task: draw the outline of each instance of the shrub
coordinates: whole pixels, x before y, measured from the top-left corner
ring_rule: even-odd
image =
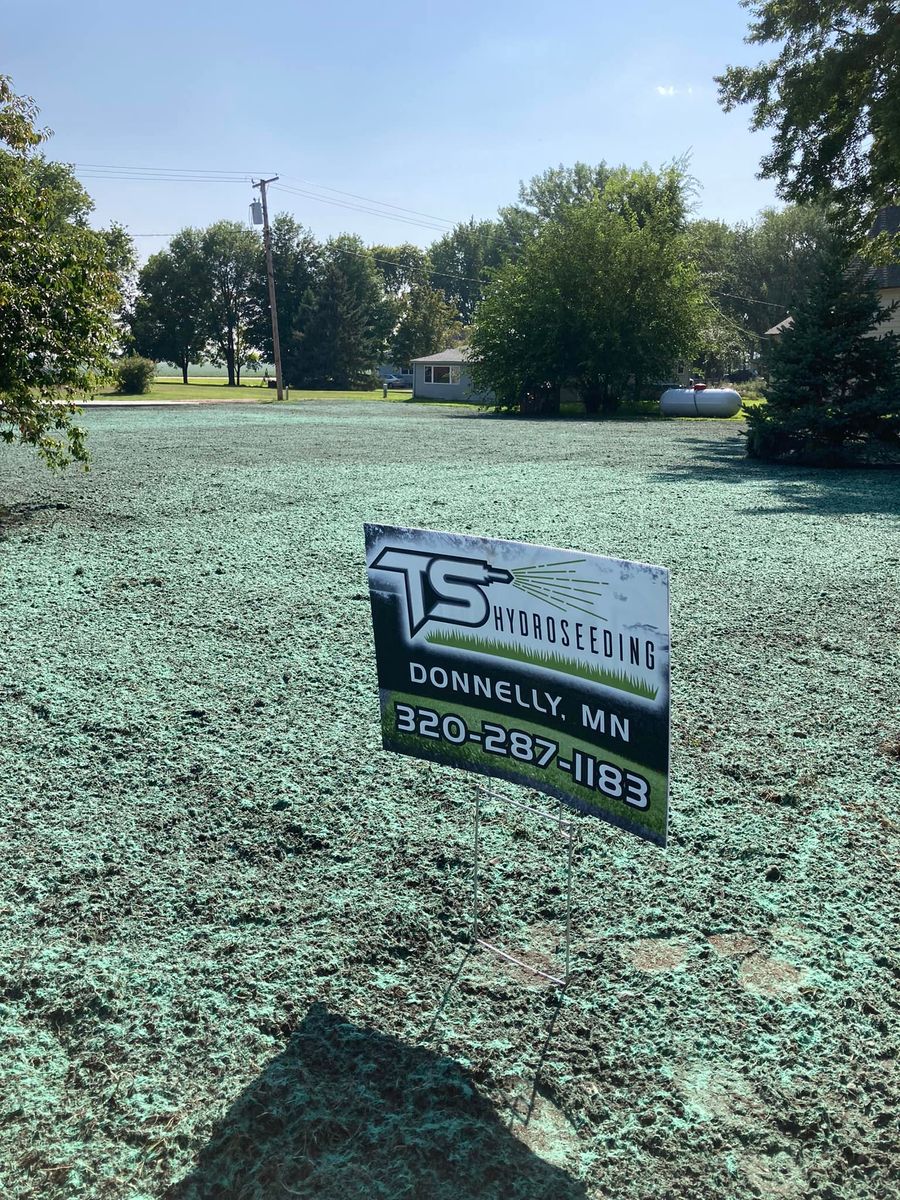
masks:
[[[120,359],[114,366],[114,376],[117,387],[117,392],[121,394],[134,395],[144,394],[149,391],[155,374],[155,364],[152,360],[134,355]]]

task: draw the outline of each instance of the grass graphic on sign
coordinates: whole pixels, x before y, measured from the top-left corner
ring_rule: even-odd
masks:
[[[523,646],[510,642],[493,641],[472,635],[435,631],[425,636],[428,644],[478,653],[530,664],[594,682],[613,689],[626,692],[655,701],[659,688],[647,683],[638,676],[594,666],[566,656]]]

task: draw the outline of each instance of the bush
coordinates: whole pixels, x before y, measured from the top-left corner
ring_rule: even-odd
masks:
[[[155,364],[152,360],[135,355],[123,358],[114,365],[114,376],[117,387],[117,392],[121,394],[134,395],[144,394],[149,391],[155,374]]]

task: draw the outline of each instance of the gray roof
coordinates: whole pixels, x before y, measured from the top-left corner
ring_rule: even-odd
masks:
[[[411,360],[414,363],[451,364],[458,364],[468,362],[470,357],[468,348],[463,347],[459,348],[450,348],[440,352]]]
[[[793,327],[793,317],[789,316],[782,321],[764,332],[763,336],[778,336],[787,329]]]
[[[883,232],[892,235],[900,235],[900,205],[890,205],[880,209],[875,220],[872,231],[873,236]],[[900,287],[900,261],[874,268],[871,273],[873,281],[879,289]]]
[[[895,236],[900,235],[900,204],[880,208],[871,231],[872,237],[883,232]],[[900,288],[900,261],[870,269],[869,276],[877,289]],[[778,336],[793,325],[793,318],[789,317],[766,331],[763,336]]]

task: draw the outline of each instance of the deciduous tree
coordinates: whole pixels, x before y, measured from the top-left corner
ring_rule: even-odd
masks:
[[[778,45],[776,56],[754,67],[728,67],[718,79],[720,102],[727,112],[741,104],[753,104],[751,128],[773,130],[773,148],[761,161],[761,175],[777,180],[781,194],[791,201],[836,200],[844,214],[857,222],[857,235],[868,230],[876,208],[893,201],[900,186],[900,14],[893,0],[741,0],[752,16],[747,42]]]
[[[240,368],[250,344],[249,332],[260,322],[260,291],[258,284],[260,277],[265,277],[261,240],[256,233],[237,222],[220,221],[208,227],[203,233],[200,245],[206,302],[204,313],[208,336],[212,344],[214,359],[226,366],[229,387],[240,383]]]
[[[151,256],[138,275],[138,293],[130,321],[135,347],[138,353],[158,361],[170,362],[180,367],[184,384],[188,382],[188,366],[200,358],[209,337],[207,275],[202,248],[202,233],[196,229],[186,228],[173,237],[167,249]]]
[[[115,319],[122,300],[115,267],[125,253],[126,240],[115,231],[108,236],[89,228],[86,221],[93,204],[67,167],[49,163],[34,150],[49,134],[35,128],[36,109],[32,101],[15,95],[8,77],[0,76],[0,437],[7,442],[19,441],[33,446],[51,468],[73,461],[88,461],[83,432],[74,422],[76,398],[94,387],[106,371],[117,337]]]
[[[452,344],[460,336],[461,328],[457,312],[445,299],[443,294],[423,280],[413,284],[400,300],[400,317],[392,338],[390,351],[392,362],[407,369],[412,359],[432,354]]]
[[[382,245],[373,245],[370,250],[377,269],[382,279],[385,290],[388,294],[399,297],[421,280],[427,278],[429,263],[429,253],[414,245],[407,243],[396,246]]]
[[[570,385],[579,390],[589,411],[613,411],[630,387],[670,375],[675,359],[690,354],[698,342],[705,302],[696,267],[684,256],[681,232],[683,211],[659,178],[656,204],[646,204],[650,180],[616,174],[593,199],[564,206],[555,218],[546,220],[524,246],[520,258],[501,267],[479,309],[472,342],[474,379],[479,390],[492,391],[501,404],[552,410],[558,406],[559,388]]]
[[[501,222],[488,220],[478,221],[472,220],[459,224],[429,248],[432,286],[442,291],[447,302],[456,309],[465,325],[471,324],[492,270],[500,266],[507,256],[508,241]]]

